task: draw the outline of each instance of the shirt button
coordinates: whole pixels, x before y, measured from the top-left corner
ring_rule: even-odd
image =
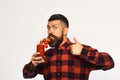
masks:
[[[57,72],[57,76],[60,76],[60,74],[61,73]]]
[[[58,62],[57,65],[60,66],[61,64],[62,63]]]
[[[58,53],[58,56],[62,55],[60,54],[62,53]]]

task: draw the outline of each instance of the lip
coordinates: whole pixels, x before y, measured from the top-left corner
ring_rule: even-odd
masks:
[[[48,36],[49,39],[54,40],[56,37],[54,35],[50,34]]]
[[[54,39],[56,39],[52,36],[48,37],[53,40]]]

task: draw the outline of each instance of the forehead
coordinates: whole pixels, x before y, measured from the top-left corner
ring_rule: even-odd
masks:
[[[48,21],[48,26],[57,25],[61,23],[61,21],[59,20],[55,20],[53,21]]]

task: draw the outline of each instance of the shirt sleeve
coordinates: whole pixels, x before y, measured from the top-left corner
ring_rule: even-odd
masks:
[[[26,78],[33,78],[38,74],[42,74],[43,70],[42,67],[43,69],[43,64],[42,63],[39,65],[35,67],[32,63],[31,61],[30,63],[26,64],[23,69],[23,77]]]
[[[89,46],[83,45],[83,48],[81,52],[80,57],[81,58],[90,63],[93,65],[91,69],[92,70],[101,69],[106,70],[110,69],[114,67],[114,62],[112,58],[108,53],[104,52],[98,52],[98,50],[93,48]]]

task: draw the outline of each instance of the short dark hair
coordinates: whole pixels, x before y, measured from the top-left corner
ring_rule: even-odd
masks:
[[[64,15],[60,14],[55,14],[51,15],[49,19],[47,20],[49,21],[58,20],[62,21],[69,29],[69,24],[68,20]]]

